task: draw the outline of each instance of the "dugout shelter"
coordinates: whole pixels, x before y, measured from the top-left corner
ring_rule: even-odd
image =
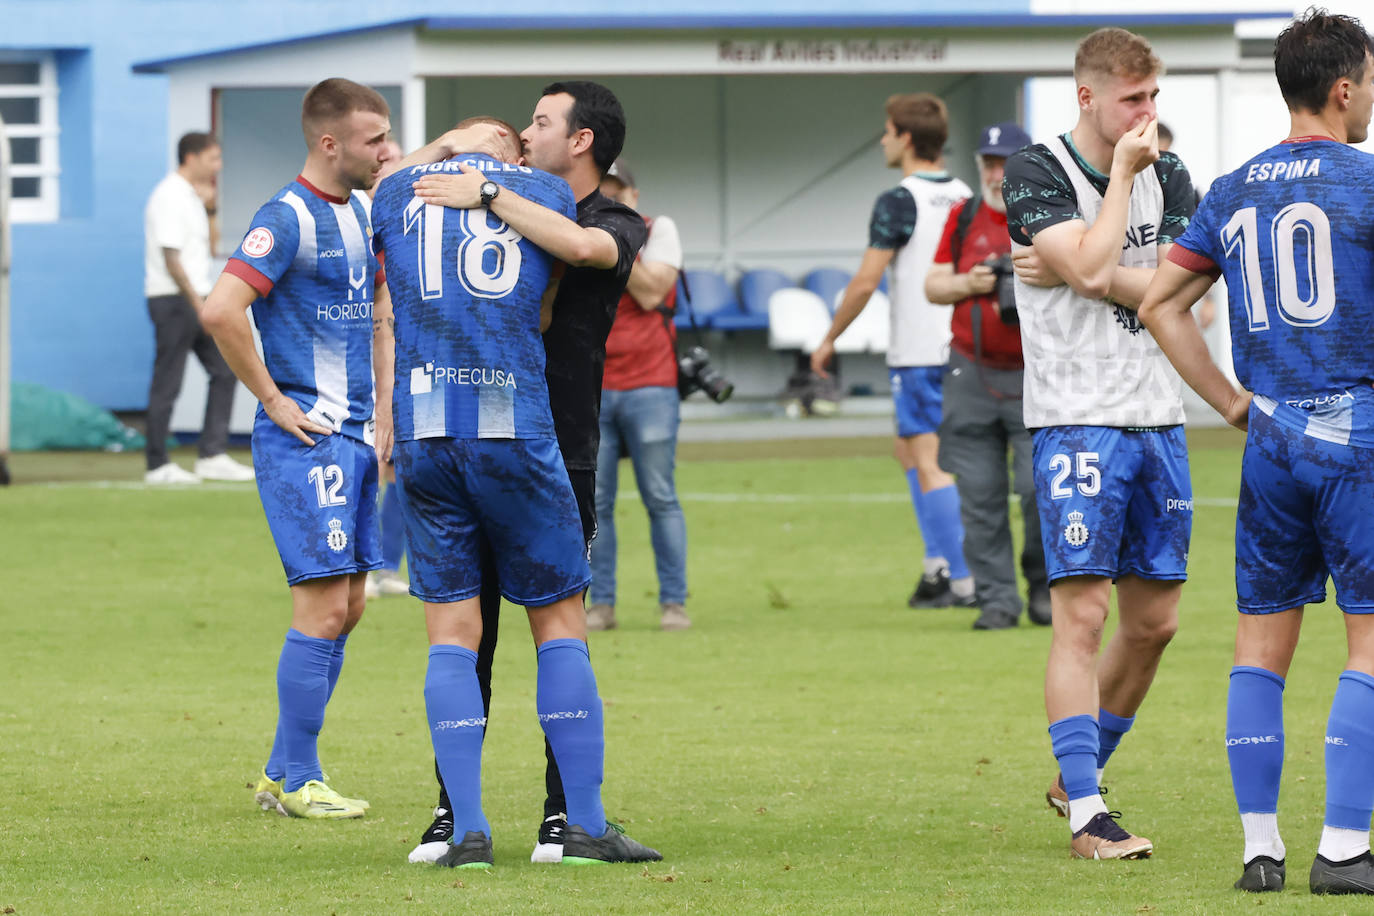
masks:
[[[587,78],[608,84],[625,104],[629,126],[625,155],[634,162],[646,212],[671,214],[681,229],[688,268],[721,272],[731,283],[744,271],[769,267],[799,279],[816,268],[854,269],[867,242],[867,221],[874,198],[899,180],[877,151],[884,100],[896,92],[931,91],[948,102],[952,124],[947,166],[977,188],[972,152],[981,125],[1011,119],[1023,121],[1037,142],[1075,123],[1071,70],[1076,42],[1102,25],[1118,25],[1147,35],[1167,67],[1160,107],[1201,186],[1270,140],[1255,137],[1249,101],[1272,87],[1272,63],[1246,46],[1244,23],[1290,13],[1282,4],[1249,7],[1143,14],[1089,13],[736,15],[726,14],[514,17],[506,14],[422,17],[137,63],[135,73],[165,75],[168,87],[168,153],[182,132],[208,125],[223,140],[226,165],[221,180],[222,255],[242,236],[256,207],[296,171],[302,158],[298,103],[305,88],[326,76],[345,76],[376,87],[391,101],[398,140],[412,150],[464,116],[489,113],[524,126],[541,87],[553,79]],[[789,358],[767,350],[766,334],[712,333],[715,359],[744,395],[773,395],[790,367]],[[881,354],[848,360],[846,379],[886,387]],[[203,397],[189,377],[182,414],[195,426]],[[237,401],[235,430],[247,429],[251,395]]]

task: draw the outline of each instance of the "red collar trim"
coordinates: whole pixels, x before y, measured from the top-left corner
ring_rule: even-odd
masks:
[[[1325,136],[1315,135],[1307,135],[1298,137],[1288,138],[1280,142],[1294,144],[1298,143],[1323,141],[1328,142],[1340,142],[1333,138]]]
[[[302,176],[298,175],[296,180],[316,196],[328,202],[335,204],[343,204],[347,203],[347,198],[343,198],[332,195],[325,192],[313,185]]]

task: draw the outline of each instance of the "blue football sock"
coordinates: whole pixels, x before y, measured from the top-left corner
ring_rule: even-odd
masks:
[[[538,646],[537,709],[542,726],[554,753],[566,797],[568,823],[581,826],[592,837],[602,836],[607,828],[600,793],[603,776],[604,749],[603,712],[586,644],[576,639],[555,639]]]
[[[480,831],[491,837],[491,829],[481,807],[481,760],[485,723],[482,700],[476,672],[477,654],[471,650],[455,645],[432,645],[430,649],[424,691],[427,712],[434,751],[447,793],[454,822],[454,836],[460,839],[467,831]]]
[[[406,545],[403,510],[403,494],[398,483],[394,482],[387,486],[383,497],[380,515],[380,525],[383,568],[387,570],[399,570],[403,558]]]
[[[1274,672],[1259,667],[1235,666],[1230,673],[1226,731],[1227,753],[1238,810],[1241,814],[1254,813],[1271,814],[1277,812],[1285,744],[1283,718],[1283,701],[1284,679]]]
[[[1053,723],[1049,727],[1053,753],[1059,763],[1065,789],[1070,802],[1084,797],[1095,797],[1099,795],[1096,771],[1100,741],[1098,722],[1090,715],[1083,714],[1064,718]]]
[[[926,558],[936,558],[940,556],[935,537],[930,525],[928,512],[925,502],[925,497],[920,484],[918,471],[914,468],[905,472],[910,495],[924,546]]]
[[[280,715],[279,715],[269,758],[264,768],[265,774],[271,779],[279,781],[285,777],[286,769],[286,757],[284,732]]]
[[[1325,756],[1327,784],[1325,826],[1349,830],[1369,831],[1374,804],[1374,676],[1347,669],[1341,675],[1332,705],[1326,735]]]
[[[340,634],[335,640],[328,673],[328,698],[332,698],[344,661],[346,643],[348,638],[348,634]]]
[[[1131,728],[1135,721],[1134,717],[1126,718],[1121,717],[1100,708],[1098,718],[1100,741],[1097,757],[1097,769],[1105,768],[1108,761],[1117,748],[1123,736]]]
[[[317,750],[317,739],[323,725],[329,690],[329,670],[334,650],[334,640],[310,637],[294,629],[288,629],[277,671],[279,722],[285,754],[285,791],[294,792],[308,781],[322,779]]]
[[[948,561],[950,579],[960,579],[968,577],[970,573],[963,556],[964,532],[960,515],[960,503],[957,487],[951,485],[925,492],[922,497],[932,537],[940,554]]]

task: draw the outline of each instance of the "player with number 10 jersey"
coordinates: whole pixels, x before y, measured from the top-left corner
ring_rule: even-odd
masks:
[[[1374,506],[1374,467],[1355,481],[1344,466],[1350,446],[1374,448],[1374,235],[1369,216],[1374,210],[1374,157],[1327,137],[1297,137],[1277,144],[1214,183],[1169,260],[1194,272],[1224,276],[1229,290],[1233,363],[1239,383],[1254,393],[1236,536],[1238,605],[1243,613],[1269,613],[1324,600],[1328,563],[1336,580],[1341,607],[1348,612],[1374,612],[1374,580],[1364,572],[1374,564],[1374,546],[1350,535],[1365,528]],[[1321,496],[1323,480],[1339,476],[1346,491],[1336,499]],[[1293,473],[1318,489],[1314,504],[1293,489]]]

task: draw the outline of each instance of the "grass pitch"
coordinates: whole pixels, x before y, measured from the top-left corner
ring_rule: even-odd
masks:
[[[489,875],[406,865],[405,856],[429,821],[435,790],[421,693],[426,650],[421,608],[409,597],[374,601],[354,637],[319,746],[334,785],[373,804],[364,821],[317,824],[257,812],[248,786],[266,756],[274,722],[274,670],[290,607],[282,575],[252,486],[143,490],[139,456],[16,455],[18,485],[0,493],[0,552],[8,559],[0,606],[4,685],[0,706],[0,911],[8,913],[676,913],[765,914],[1369,912],[1360,900],[1311,898],[1305,884],[1322,819],[1322,732],[1345,641],[1335,604],[1312,609],[1286,694],[1288,749],[1281,814],[1290,860],[1290,889],[1256,898],[1232,891],[1241,849],[1222,740],[1233,627],[1232,530],[1241,437],[1221,430],[1192,436],[1196,531],[1179,632],[1140,719],[1107,770],[1110,806],[1125,811],[1124,825],[1155,840],[1155,859],[1127,864],[1071,861],[1066,824],[1044,807],[1043,792],[1054,772],[1040,696],[1048,630],[973,633],[973,611],[908,611],[904,603],[918,568],[919,536],[887,440],[683,445],[678,479],[689,524],[692,630],[660,633],[646,523],[627,470],[621,487],[619,631],[591,635],[607,726],[606,808],[635,837],[665,852],[662,864],[570,870],[527,862],[542,804],[542,744],[533,708],[534,658],[522,611],[505,613],[483,772],[486,808],[493,825],[497,866]]]

